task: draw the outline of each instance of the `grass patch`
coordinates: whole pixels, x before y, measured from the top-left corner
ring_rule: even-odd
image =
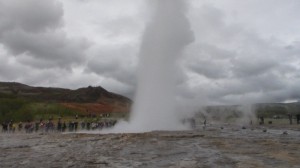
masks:
[[[13,120],[14,122],[23,121],[27,121],[27,120],[31,121],[41,119],[57,118],[61,116],[64,117],[73,117],[76,115],[80,114],[80,112],[70,109],[67,108],[57,103],[39,103],[22,99],[20,98],[0,98],[0,122],[8,121]]]

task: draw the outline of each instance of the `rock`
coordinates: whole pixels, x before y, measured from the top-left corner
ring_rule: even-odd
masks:
[[[193,160],[184,160],[180,161],[178,166],[182,168],[194,167],[195,166],[197,162]]]
[[[19,164],[23,165],[28,164],[31,162],[28,160],[24,160],[19,163]]]

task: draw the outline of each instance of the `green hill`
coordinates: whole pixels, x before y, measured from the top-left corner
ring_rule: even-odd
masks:
[[[12,82],[0,82],[0,122],[11,120],[18,121],[33,120],[43,118],[56,117],[60,116],[69,117],[77,115],[97,115],[103,113],[128,113],[132,101],[124,96],[110,92],[99,86],[95,87],[90,86],[86,88],[80,88],[75,90],[59,88],[34,87],[23,84]]]

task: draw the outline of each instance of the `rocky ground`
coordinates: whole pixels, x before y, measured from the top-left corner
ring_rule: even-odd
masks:
[[[246,168],[273,167],[283,168],[287,167],[292,168],[300,167],[300,126],[288,127],[248,127],[244,129],[240,126],[221,125],[214,125],[207,127],[205,131],[201,128],[191,131],[156,131],[148,133],[118,134],[80,134],[38,133],[26,134],[22,133],[8,134],[0,133],[0,168],[11,167],[102,167],[141,167],[145,168],[162,167],[184,167],[188,168],[199,167]]]

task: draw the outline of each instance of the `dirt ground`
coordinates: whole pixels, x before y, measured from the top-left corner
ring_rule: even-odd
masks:
[[[0,133],[0,168],[13,167],[104,167],[121,168],[140,167],[147,168],[160,167],[191,168],[198,167],[209,168],[207,167],[238,168],[300,168],[300,125],[286,126],[259,126],[242,128],[241,126],[233,125],[210,125],[204,131],[201,127],[195,130],[189,131],[157,131],[146,133],[107,134],[53,133],[34,133],[30,134],[20,133],[11,134],[5,133]]]

